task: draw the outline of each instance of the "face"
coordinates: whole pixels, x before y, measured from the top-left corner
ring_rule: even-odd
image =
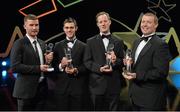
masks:
[[[100,15],[97,19],[97,25],[100,31],[100,32],[104,33],[108,33],[110,30],[111,20],[109,20],[107,16],[104,14],[102,15]]]
[[[156,31],[156,29],[158,25],[158,24],[155,23],[155,21],[154,16],[148,16],[144,15],[142,18],[141,23],[141,30],[144,35],[148,35]]]
[[[39,31],[39,21],[37,20],[28,20],[24,23],[24,27],[25,29],[27,34],[32,37],[36,37],[38,35]]]
[[[65,23],[63,29],[66,35],[69,39],[72,39],[75,35],[76,30],[77,32],[77,28],[73,22],[71,23]]]

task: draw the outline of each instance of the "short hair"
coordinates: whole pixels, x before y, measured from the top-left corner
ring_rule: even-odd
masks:
[[[65,19],[63,23],[64,26],[66,23],[74,23],[77,28],[77,23],[75,19],[71,17],[70,17],[66,19]]]
[[[109,20],[111,20],[110,17],[109,13],[108,13],[104,11],[97,13],[96,18],[96,22],[99,22],[97,20],[99,16],[104,15],[106,15],[107,16]]]
[[[32,14],[28,14],[28,15],[24,17],[24,22],[26,22],[28,20],[38,20],[38,17],[36,15]]]
[[[154,23],[157,24],[158,24],[158,17],[156,16],[157,15],[151,12],[147,12],[142,15],[144,16],[153,16],[154,18]]]

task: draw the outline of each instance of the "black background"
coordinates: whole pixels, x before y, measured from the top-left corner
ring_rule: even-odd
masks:
[[[78,31],[76,36],[80,40],[86,42],[86,39],[98,33],[98,29],[96,25],[95,17],[97,13],[101,11],[105,11],[109,13],[111,17],[122,22],[134,30],[134,28],[141,13],[149,11],[148,7],[153,5],[148,2],[151,1],[157,3],[159,0],[84,0],[78,3],[71,6],[65,8],[56,0],[54,0],[57,7],[57,11],[49,14],[40,18],[39,17],[40,23],[40,29],[39,38],[46,41],[48,39],[62,32],[63,23],[64,19],[68,17],[72,17],[76,19],[78,24]],[[13,33],[15,27],[18,26],[23,34],[24,36],[25,32],[23,28],[23,20],[24,16],[18,10],[38,0],[7,0],[0,4],[0,10],[0,54],[6,51],[8,45]],[[176,4],[176,0],[164,0],[166,4],[175,4],[177,6],[167,12],[172,21],[170,22],[163,19],[159,19],[159,25],[157,31],[160,32],[169,32],[170,27],[174,27],[175,30],[179,38],[180,32],[178,14],[178,5]],[[12,82],[8,86],[9,88],[5,87],[1,87],[0,92],[0,110],[16,110],[15,103],[14,99],[11,99],[11,93],[13,85],[13,79],[7,81]],[[51,0],[43,0],[43,3],[35,6],[24,11],[27,13],[41,14],[41,13],[46,11],[52,9]],[[116,22],[112,20],[111,32],[118,32],[129,31]],[[177,48],[175,48],[174,42],[172,39],[170,44],[171,48],[171,52],[174,57],[178,55]],[[59,37],[50,41],[50,42],[54,43],[61,40],[65,38],[64,35]],[[163,13],[157,10],[157,16],[162,18]],[[72,2],[76,0],[61,0],[67,3]],[[7,59],[10,57],[3,57],[5,58],[0,57],[0,60]],[[138,29],[138,34],[141,35],[140,31]],[[172,91],[171,95],[175,94]],[[160,0],[162,2],[163,0]],[[168,7],[163,7],[166,8]]]

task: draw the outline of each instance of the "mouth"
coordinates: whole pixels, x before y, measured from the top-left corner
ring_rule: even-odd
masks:
[[[39,31],[32,31],[33,33],[37,33]]]
[[[149,29],[145,27],[144,26],[143,30],[146,31]]]

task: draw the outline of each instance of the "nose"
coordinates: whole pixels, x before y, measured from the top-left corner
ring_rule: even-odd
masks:
[[[36,29],[38,27],[34,25],[33,28],[34,29]]]

